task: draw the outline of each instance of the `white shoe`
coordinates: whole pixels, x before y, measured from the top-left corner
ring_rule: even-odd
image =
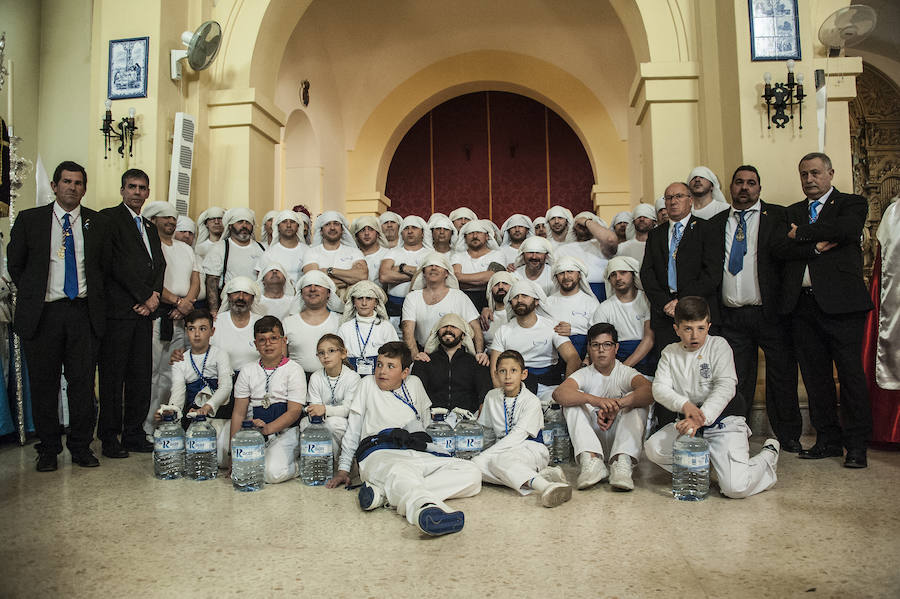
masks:
[[[572,489],[568,484],[557,482],[553,482],[541,493],[541,502],[543,506],[549,508],[556,507],[570,500],[572,495]]]
[[[539,471],[538,476],[539,476],[550,482],[557,482],[567,484],[568,482],[567,478],[561,467],[557,466],[547,466]]]
[[[618,458],[611,464],[611,471],[609,481],[611,486],[621,490],[630,491],[634,489],[634,484],[632,478],[633,466],[632,461],[630,456],[621,453]]]
[[[767,450],[774,453],[774,459],[771,463],[773,470],[777,470],[777,465],[780,454],[780,443],[777,439],[769,438],[764,442],[763,446],[763,450]]]
[[[602,458],[598,457],[587,456],[582,460],[580,473],[577,480],[577,487],[580,491],[586,489],[600,482],[609,476],[609,472],[607,467]]]

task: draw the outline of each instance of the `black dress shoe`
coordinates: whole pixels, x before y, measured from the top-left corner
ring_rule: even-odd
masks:
[[[843,466],[849,468],[867,468],[867,457],[865,449],[848,449]]]
[[[137,439],[124,442],[123,446],[128,452],[143,453],[152,453],[154,450],[154,445],[143,439]]]
[[[101,464],[94,454],[90,449],[80,450],[82,451],[71,452],[71,459],[72,463],[87,468],[97,467]]]
[[[798,453],[802,451],[802,446],[798,440],[787,440],[785,441],[781,441],[781,449],[786,452],[793,453]]]
[[[129,456],[129,452],[117,441],[103,442],[101,452],[103,456],[110,458],[126,458]]]
[[[57,461],[57,456],[55,453],[43,452],[38,454],[36,469],[39,472],[49,472],[58,470]]]
[[[843,456],[843,450],[840,445],[822,444],[817,443],[809,449],[801,449],[798,457],[802,459],[821,459],[831,457],[839,457]]]

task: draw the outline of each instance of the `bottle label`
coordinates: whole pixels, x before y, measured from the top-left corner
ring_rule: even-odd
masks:
[[[676,451],[674,455],[674,462],[676,466],[692,470],[701,470],[709,467],[709,453],[706,451],[699,451],[695,452],[687,451]]]
[[[183,451],[185,446],[184,439],[183,437],[157,437],[154,441],[154,452],[160,452]]]
[[[542,430],[542,436],[544,444],[548,447],[552,447],[554,434],[552,429],[546,428]]]
[[[252,461],[262,459],[264,458],[264,444],[257,445],[232,447],[232,461]]]
[[[481,451],[483,444],[483,437],[480,435],[476,436],[456,436],[456,451],[458,452]]]
[[[454,437],[439,437],[434,440],[437,445],[442,448],[446,451],[451,454],[455,452],[456,438]]]
[[[186,451],[189,453],[201,453],[216,451],[216,442],[215,438],[195,438],[186,440]]]
[[[301,456],[318,457],[333,456],[332,443],[331,439],[326,441],[310,441],[301,443]]]

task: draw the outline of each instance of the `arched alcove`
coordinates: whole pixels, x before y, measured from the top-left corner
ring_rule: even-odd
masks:
[[[313,214],[322,210],[323,185],[322,167],[317,137],[308,116],[301,110],[296,110],[289,115],[284,134],[284,203],[287,208],[297,204],[305,204]]]

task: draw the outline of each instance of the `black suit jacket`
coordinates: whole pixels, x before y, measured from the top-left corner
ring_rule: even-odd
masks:
[[[50,243],[54,203],[26,210],[19,214],[12,229],[7,251],[9,273],[17,288],[17,302],[14,320],[14,329],[22,338],[29,339],[34,336],[42,315],[47,288],[51,252]],[[108,223],[102,214],[81,205],[79,220],[81,224],[84,242],[84,266],[87,289],[88,308],[93,332],[98,338],[104,334],[106,314],[104,269],[108,238]]]
[[[672,299],[689,296],[701,296],[709,303],[712,322],[718,322],[718,305],[717,294],[721,283],[723,263],[721,257],[717,252],[718,247],[716,234],[710,231],[708,221],[691,216],[680,241],[676,257],[678,291],[674,293],[669,292],[667,271],[668,259],[668,234],[670,223],[656,227],[649,232],[640,273],[642,284],[651,306],[651,326],[657,328],[670,325],[674,320],[664,314],[663,307]]]
[[[781,313],[790,313],[796,306],[801,289],[804,270],[808,264],[814,297],[822,311],[828,314],[839,314],[871,310],[873,306],[863,278],[860,239],[868,211],[868,202],[860,195],[840,193],[835,187],[823,206],[815,223],[809,224],[809,201],[805,199],[787,207],[785,214],[787,228],[792,223],[798,226],[795,240],[788,238],[786,234],[777,242],[776,255],[785,260]],[[838,246],[816,255],[815,244],[820,241],[835,241]]]
[[[146,220],[141,219],[150,242],[151,254],[147,253],[146,246],[138,233],[136,223],[125,204],[121,203],[116,206],[104,209],[100,212],[107,217],[110,227],[110,253],[106,287],[108,296],[107,301],[107,318],[124,319],[135,319],[140,317],[132,308],[136,304],[145,302],[155,290],[161,294],[165,269],[165,261],[156,227]]]
[[[774,254],[775,243],[786,235],[787,229],[784,219],[784,207],[761,202],[757,243],[757,274],[764,316],[769,319],[776,318],[779,313],[781,294],[782,272],[782,262]],[[730,257],[725,252],[725,235],[727,222],[731,215],[731,209],[719,213],[709,220],[709,229],[715,232],[719,244],[717,251],[723,265],[723,278]],[[721,288],[717,295],[721,303]]]

